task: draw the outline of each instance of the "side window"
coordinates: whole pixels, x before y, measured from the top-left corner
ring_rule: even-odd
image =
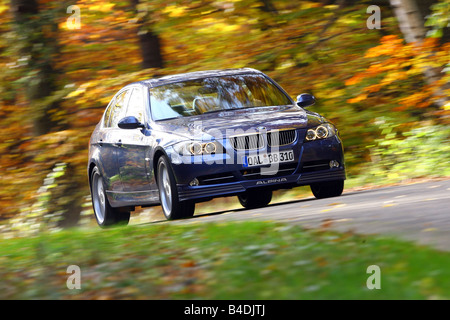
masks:
[[[125,117],[125,112],[129,95],[130,91],[131,90],[127,90],[123,92],[116,98],[114,106],[112,106],[110,115],[109,116],[110,120],[108,126],[109,127],[113,127],[113,128],[117,127],[118,122],[124,117]]]
[[[126,116],[134,116],[142,123],[144,123],[144,112],[145,108],[144,107],[144,102],[141,88],[137,87],[135,87],[132,92],[131,95],[128,105]]]
[[[111,112],[113,108],[115,103],[115,99],[113,97],[113,99],[108,106],[105,115],[103,125],[104,127],[108,127],[109,125],[110,120]]]

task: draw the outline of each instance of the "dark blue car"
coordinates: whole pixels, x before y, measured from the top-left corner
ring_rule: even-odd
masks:
[[[343,146],[335,126],[320,115],[304,109],[316,101],[311,94],[299,94],[296,102],[274,81],[262,72],[252,69],[241,69],[195,72],[142,81],[127,85],[113,97],[91,137],[89,147],[88,175],[96,220],[101,227],[120,223],[128,223],[131,211],[137,206],[161,205],[167,220],[189,217],[194,214],[195,203],[209,200],[216,197],[237,195],[241,204],[248,209],[266,206],[271,200],[273,190],[309,185],[316,198],[339,196],[343,191],[345,176]]]

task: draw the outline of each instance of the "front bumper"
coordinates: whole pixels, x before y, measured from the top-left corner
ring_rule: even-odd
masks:
[[[337,135],[331,138],[303,143],[303,139],[296,141],[290,145],[279,147],[276,151],[294,150],[294,161],[287,164],[280,164],[279,168],[270,175],[262,175],[257,172],[262,167],[249,169],[244,166],[240,160],[247,155],[249,151],[237,151],[226,145],[226,150],[232,150],[220,156],[220,159],[210,159],[206,156],[195,159],[191,157],[191,161],[187,161],[174,154],[169,153],[177,182],[179,201],[190,200],[200,201],[218,197],[236,195],[253,188],[284,189],[320,182],[345,179],[346,177],[342,143]],[[330,168],[328,164],[332,159],[340,162],[338,167]],[[200,185],[194,186],[188,185],[195,177],[200,181]],[[263,151],[272,152],[273,150],[268,149]]]
[[[273,178],[268,178],[260,180],[244,181],[230,183],[226,183],[221,185],[191,186],[179,185],[178,187],[179,201],[190,200],[194,200],[207,199],[224,196],[230,196],[239,194],[244,192],[248,189],[256,188],[285,189],[292,188],[297,186],[308,185],[312,183],[346,179],[345,168],[339,169],[331,169],[325,172],[319,172],[300,174],[296,174]]]

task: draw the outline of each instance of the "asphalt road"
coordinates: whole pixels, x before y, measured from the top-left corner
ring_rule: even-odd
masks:
[[[437,181],[359,191],[346,191],[339,197],[324,199],[309,198],[281,203],[272,204],[264,208],[251,210],[239,209],[223,211],[219,210],[208,214],[196,214],[193,218],[167,222],[176,224],[183,223],[199,223],[215,221],[269,220],[297,224],[309,228],[316,228],[325,227],[343,232],[350,231],[361,234],[373,234],[394,235],[403,239],[417,241],[418,243],[430,245],[442,250],[450,251],[450,180]],[[163,220],[153,222],[159,223]]]

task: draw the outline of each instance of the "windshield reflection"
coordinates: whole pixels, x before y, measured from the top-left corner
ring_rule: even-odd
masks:
[[[155,120],[162,120],[179,117],[185,117],[220,111],[259,107],[285,105],[292,104],[289,98],[264,76],[251,74],[247,75],[238,75],[232,76],[212,77],[168,84],[151,89],[150,99],[153,118]]]

